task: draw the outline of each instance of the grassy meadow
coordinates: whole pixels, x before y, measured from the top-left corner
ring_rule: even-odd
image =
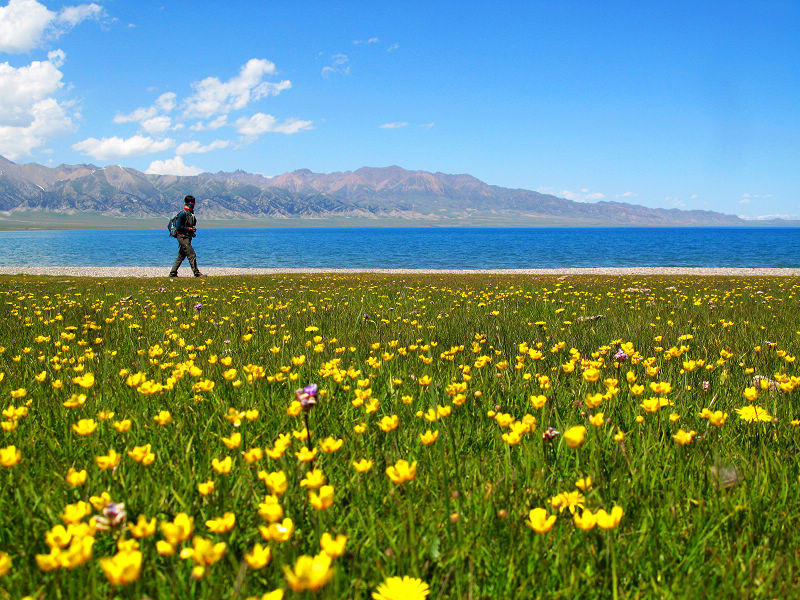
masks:
[[[378,598],[568,598],[797,597],[800,593],[800,411],[795,357],[800,353],[800,281],[794,278],[662,277],[397,276],[375,275],[299,275],[167,280],[0,277],[0,598]]]

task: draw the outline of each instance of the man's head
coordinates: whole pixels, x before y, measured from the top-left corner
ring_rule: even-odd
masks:
[[[184,205],[192,209],[193,211],[195,204],[195,198],[190,195],[186,195],[184,199]]]

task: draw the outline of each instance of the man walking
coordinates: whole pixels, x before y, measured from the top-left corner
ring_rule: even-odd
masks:
[[[193,272],[195,277],[202,277],[197,265],[196,254],[192,246],[191,241],[196,235],[196,218],[194,215],[195,197],[188,195],[184,199],[184,207],[182,212],[178,214],[176,231],[176,235],[179,245],[178,255],[169,274],[169,277],[177,277],[179,268],[185,257],[188,258],[190,266]]]

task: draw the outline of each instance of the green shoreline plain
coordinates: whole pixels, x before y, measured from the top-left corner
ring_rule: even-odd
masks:
[[[0,598],[265,598],[369,598],[389,576],[410,576],[430,586],[431,598],[774,598],[800,595],[799,376],[794,358],[800,353],[800,277],[775,277],[284,274],[175,281],[109,278],[0,276],[0,426]],[[316,384],[316,403],[304,410],[297,389]]]

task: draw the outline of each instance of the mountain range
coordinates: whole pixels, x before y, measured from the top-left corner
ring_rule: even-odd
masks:
[[[155,175],[120,166],[99,167],[91,164],[63,165],[53,168],[34,163],[17,164],[0,156],[0,223],[20,214],[63,215],[92,215],[103,220],[124,217],[126,222],[170,216],[180,208],[184,194],[196,196],[198,218],[219,224],[232,223],[295,222],[308,225],[312,220],[364,224],[394,224],[456,226],[487,225],[666,226],[735,226],[755,224],[736,216],[711,211],[650,208],[622,202],[583,203],[523,189],[511,189],[487,184],[471,176],[407,170],[396,166],[381,168],[364,167],[354,171],[319,174],[303,169],[271,177],[241,171],[208,173],[192,176]],[[758,224],[797,224],[786,220]]]

